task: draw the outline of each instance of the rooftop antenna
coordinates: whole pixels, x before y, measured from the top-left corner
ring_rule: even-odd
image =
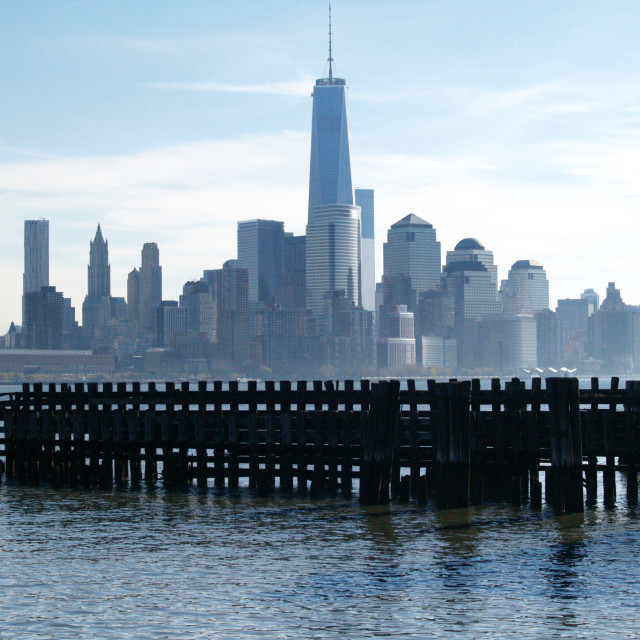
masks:
[[[332,54],[332,41],[331,18],[331,6],[329,2],[329,56],[327,61],[329,62],[329,79],[332,79],[332,65],[333,61]]]

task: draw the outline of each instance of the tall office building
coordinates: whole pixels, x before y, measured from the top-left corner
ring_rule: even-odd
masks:
[[[453,251],[448,251],[446,255],[446,264],[449,265],[454,262],[478,262],[484,265],[491,277],[492,282],[497,294],[498,281],[497,274],[497,267],[494,263],[493,252],[487,250],[479,241],[474,238],[465,238],[456,245]]]
[[[141,267],[139,271],[139,319],[142,329],[146,331],[151,331],[155,323],[156,315],[155,309],[160,306],[162,299],[162,269],[159,263],[159,251],[156,243],[144,243],[141,255]]]
[[[108,242],[103,237],[99,223],[98,225],[94,240],[90,242],[90,258],[88,268],[88,297],[101,296],[110,297],[110,267],[108,259]]]
[[[279,305],[284,309],[306,309],[306,235],[295,236],[291,233],[284,233],[283,270],[277,300]]]
[[[214,298],[207,283],[203,280],[197,281],[188,281],[183,287],[183,292],[179,300],[180,308],[186,308],[187,317],[187,331],[204,335],[209,341],[214,342],[216,338],[216,311]]]
[[[387,242],[383,244],[384,275],[391,287],[394,282],[403,282],[408,291],[409,300],[401,301],[412,309],[417,302],[419,294],[436,288],[440,282],[441,272],[441,245],[436,239],[436,232],[432,225],[414,214],[409,214],[391,226],[387,234]]]
[[[534,314],[549,308],[549,284],[543,266],[535,260],[518,260],[512,266],[508,274],[508,278],[502,281],[501,292],[503,314]]]
[[[33,349],[55,350],[63,348],[64,310],[65,306],[63,292],[57,292],[55,287],[43,286],[39,290],[28,292],[23,296],[24,318],[23,328],[26,333],[28,348]]]
[[[375,286],[376,282],[375,269],[375,243],[374,220],[374,189],[355,188],[355,204],[361,208],[361,270],[362,304],[363,308],[370,311],[375,311]]]
[[[242,362],[249,357],[251,345],[249,323],[248,270],[239,266],[238,260],[228,260],[223,265],[222,269],[212,270],[215,283],[217,314],[217,334],[219,350],[217,355],[222,359]]]
[[[447,252],[447,263],[444,268],[441,282],[440,319],[443,327],[453,327],[453,335],[456,339],[458,350],[457,362],[459,367],[468,368],[482,365],[476,349],[479,343],[478,322],[489,316],[499,314],[500,310],[497,287],[497,270],[493,263],[493,253],[487,250],[475,239],[465,239],[458,243],[453,251]]]
[[[98,225],[94,240],[90,241],[90,253],[88,269],[88,293],[82,305],[82,323],[86,338],[91,339],[95,334],[97,329],[107,325],[112,316],[110,293],[110,267],[108,259],[108,243],[103,237],[100,226]]]
[[[274,302],[280,285],[283,268],[284,246],[284,223],[279,221],[258,219],[238,222],[237,233],[238,265],[248,270],[249,283],[249,300],[270,303]]]
[[[24,294],[40,291],[42,287],[49,286],[49,221],[44,219],[38,220],[24,220],[24,262],[23,285],[23,326],[26,322]]]
[[[331,39],[330,29],[329,50],[329,76],[316,81],[313,93],[313,104],[308,217],[306,251],[306,297],[307,307],[312,310],[317,319],[319,331],[323,331],[323,306],[325,295],[342,289],[353,306],[361,306],[361,272],[360,268],[361,250],[360,208],[354,205],[349,150],[348,123],[346,104],[346,83],[344,79],[333,77]]]
[[[136,324],[139,322],[139,295],[140,291],[139,272],[137,268],[135,268],[127,275],[127,305],[126,307],[127,321]]]

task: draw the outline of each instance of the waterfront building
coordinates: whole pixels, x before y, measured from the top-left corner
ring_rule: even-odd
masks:
[[[434,368],[438,370],[456,371],[457,367],[457,344],[455,338],[448,338],[436,335],[423,335],[420,339],[421,347],[420,351],[421,355],[421,364],[427,368]]]
[[[256,335],[261,348],[263,365],[284,375],[297,376],[316,370],[319,361],[315,355],[315,324],[311,311],[304,309],[284,309],[273,306],[267,306],[256,314]]]
[[[375,289],[376,285],[375,266],[375,202],[373,189],[356,188],[354,192],[355,196],[355,204],[361,208],[361,270],[362,304],[363,308],[370,311],[375,311]]]
[[[162,268],[159,263],[159,250],[156,243],[144,243],[141,255],[141,267],[139,271],[139,320],[141,327],[144,332],[150,332],[153,328],[156,316],[155,309],[160,306],[162,299]]]
[[[511,315],[518,314],[534,314],[549,308],[549,284],[543,266],[535,260],[518,260],[512,266],[508,274],[508,278],[503,280],[500,293],[503,313]]]
[[[391,226],[387,233],[387,242],[383,244],[384,277],[388,283],[403,283],[409,290],[402,289],[402,293],[390,292],[389,297],[398,300],[405,298],[402,302],[414,310],[420,294],[436,288],[439,284],[441,275],[441,245],[436,239],[436,232],[432,225],[415,214],[409,214]]]
[[[24,220],[24,261],[23,284],[23,296],[29,293],[40,291],[42,287],[49,286],[49,221],[45,219],[37,220]],[[24,297],[23,300],[23,311],[22,324],[26,324]]]
[[[155,309],[156,317],[156,321],[154,329],[154,341],[157,346],[163,348],[168,348],[173,347],[175,341],[179,336],[183,336],[187,331],[187,308],[178,306],[178,301],[169,300],[165,300]]]
[[[217,314],[218,357],[224,360],[242,362],[249,358],[251,347],[251,338],[249,325],[248,270],[239,266],[238,260],[227,260],[223,265],[222,269],[213,270],[215,277],[215,283]]]
[[[238,265],[248,270],[249,286],[249,300],[271,304],[275,302],[283,270],[284,232],[284,223],[279,221],[258,219],[238,222],[237,235]]]
[[[283,245],[284,249],[283,268],[277,299],[281,309],[306,309],[306,235],[296,236],[289,232],[285,232]]]
[[[600,361],[604,371],[611,373],[623,373],[635,371],[640,371],[640,307],[628,305],[623,302],[619,289],[615,288],[615,283],[611,282],[607,286],[606,296],[599,308],[589,317],[588,326],[588,355],[595,360]]]
[[[318,320],[318,330],[323,333],[322,316],[325,294],[344,289],[351,306],[361,306],[361,229],[360,208],[355,206],[351,175],[346,97],[346,83],[344,79],[334,77],[330,37],[329,54],[329,76],[316,80],[313,95],[312,129],[309,190],[309,203],[306,248],[306,304]]]
[[[377,358],[378,366],[383,369],[395,369],[416,364],[416,345],[414,331],[414,314],[408,310],[406,305],[393,305],[389,307],[380,307],[379,334],[377,349]]]
[[[593,312],[588,299],[582,297],[575,299],[568,298],[562,299],[558,299],[556,309],[556,311],[562,320],[566,324],[568,335],[572,335],[581,332],[586,332],[589,318]]]
[[[27,337],[27,348],[34,349],[56,350],[63,348],[63,336],[65,315],[64,310],[65,306],[63,292],[57,292],[55,287],[49,286],[44,286],[38,291],[30,291],[23,296],[25,319],[23,327]]]
[[[517,372],[522,369],[534,369],[537,365],[537,339],[536,322],[532,314],[504,314],[482,318],[478,324],[478,334],[480,338],[477,344],[477,365],[502,372]]]
[[[569,360],[565,359],[564,348],[567,338],[567,332],[566,325],[559,314],[548,309],[546,309],[533,314],[536,321],[537,341],[537,357],[538,367],[543,368],[551,367],[558,368],[561,366],[573,364],[573,358]]]
[[[179,303],[180,307],[186,309],[186,326],[188,332],[203,334],[211,342],[216,341],[216,315],[215,302],[213,297],[206,282],[202,280],[199,281],[188,281],[183,287],[183,292],[180,298]]]

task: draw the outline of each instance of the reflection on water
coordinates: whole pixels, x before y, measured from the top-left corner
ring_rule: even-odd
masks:
[[[639,621],[640,533],[638,511],[623,508],[562,517],[499,506],[437,512],[412,505],[361,508],[357,503],[338,500],[312,501],[286,497],[260,498],[249,492],[148,491],[88,492],[3,485],[0,496],[0,638],[136,638],[426,638],[452,635],[474,638],[631,638]]]

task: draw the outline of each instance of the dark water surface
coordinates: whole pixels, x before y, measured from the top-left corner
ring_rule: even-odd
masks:
[[[623,506],[562,517],[503,506],[439,512],[411,505],[366,509],[344,500],[314,502],[299,498],[259,498],[244,489],[235,494],[208,492],[93,492],[4,485],[0,489],[0,639],[151,638],[425,638],[451,636],[470,638],[634,638],[640,636],[640,513]]]

